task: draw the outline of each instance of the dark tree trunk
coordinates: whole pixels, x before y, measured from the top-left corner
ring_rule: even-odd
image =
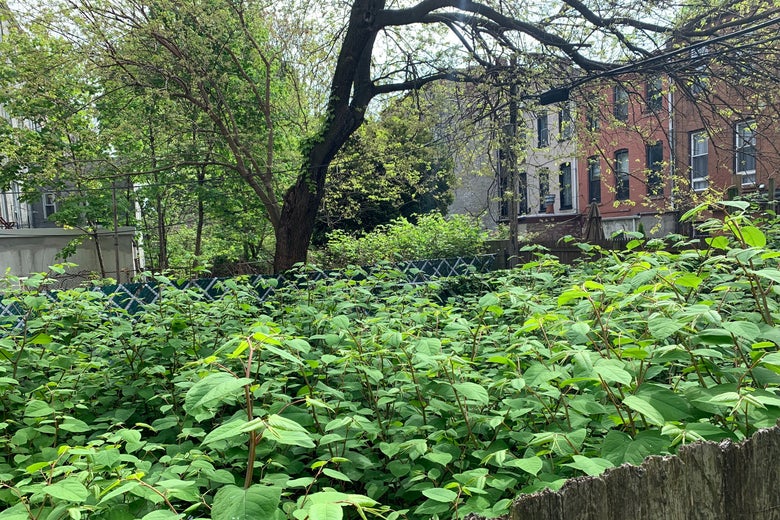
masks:
[[[309,176],[299,178],[295,185],[289,189],[285,195],[279,224],[275,230],[276,243],[274,263],[274,272],[279,273],[291,268],[296,264],[306,261],[308,249],[315,223],[317,213],[323,194],[324,189],[317,189],[317,178],[321,178],[324,185],[325,173],[327,165],[312,173],[315,178],[308,182]]]
[[[375,24],[378,13],[385,7],[385,0],[354,0],[346,33],[339,54],[330,90],[328,109],[329,116],[320,132],[319,137],[307,152],[305,169],[295,184],[285,194],[279,222],[275,225],[276,245],[274,269],[277,273],[293,267],[296,263],[305,262],[319,207],[324,195],[325,183],[328,168],[335,155],[350,136],[363,122],[366,109],[370,101],[377,93],[371,80],[371,55],[379,26]]]

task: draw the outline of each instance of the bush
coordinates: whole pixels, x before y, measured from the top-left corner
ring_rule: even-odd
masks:
[[[328,267],[342,267],[348,265],[368,265],[386,261],[403,261],[477,255],[484,252],[487,233],[481,229],[475,220],[464,215],[456,215],[446,218],[436,213],[418,216],[416,225],[403,217],[399,217],[386,226],[380,226],[373,231],[358,238],[339,230],[329,233],[323,263]]]

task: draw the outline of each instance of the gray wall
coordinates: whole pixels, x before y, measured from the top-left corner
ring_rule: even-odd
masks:
[[[16,276],[26,276],[31,273],[48,271],[49,266],[64,261],[57,256],[71,241],[85,234],[78,230],[45,228],[47,229],[22,229],[0,230],[0,276],[7,271]],[[135,246],[135,228],[124,227],[118,230],[118,245],[116,244],[113,230],[100,230],[99,237],[105,275],[123,282],[129,281],[136,273],[138,252]],[[100,266],[94,240],[88,236],[76,249],[75,253],[66,260],[75,263],[78,267],[68,268],[66,276],[59,276],[67,286],[75,285],[84,280],[100,276]],[[117,251],[119,258],[119,273],[116,272]]]

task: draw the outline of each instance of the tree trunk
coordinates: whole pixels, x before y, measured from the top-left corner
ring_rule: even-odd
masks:
[[[276,244],[274,262],[274,272],[279,273],[291,268],[296,264],[306,261],[308,249],[315,223],[317,213],[322,197],[322,189],[318,189],[316,179],[308,182],[309,176],[301,176],[293,187],[289,189],[285,195],[279,224],[275,230]],[[324,185],[325,172],[328,166],[320,166],[314,174],[315,178],[321,178]],[[312,193],[310,186],[314,188],[317,193]]]
[[[378,28],[374,23],[378,14],[385,6],[385,0],[354,0],[346,33],[340,49],[330,91],[327,111],[329,115],[317,139],[306,156],[306,165],[296,183],[285,194],[279,221],[275,227],[276,243],[274,270],[278,273],[293,267],[296,263],[305,262],[319,207],[324,195],[325,183],[328,167],[340,148],[363,122],[368,104],[377,93],[371,79],[371,58]]]

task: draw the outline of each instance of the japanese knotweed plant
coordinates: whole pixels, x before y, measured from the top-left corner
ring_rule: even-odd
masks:
[[[299,519],[376,517],[419,519],[502,515],[519,493],[558,487],[568,478],[675,451],[679,445],[703,439],[742,439],[780,418],[780,336],[773,325],[778,317],[778,254],[761,238],[772,232],[754,225],[745,206],[728,202],[726,218],[709,224],[714,233],[703,244],[636,239],[622,252],[598,251],[590,261],[567,267],[540,251],[534,261],[512,270],[412,286],[392,269],[373,277],[361,272],[316,282],[305,271],[261,304],[240,283],[224,301],[208,303],[170,288],[161,304],[132,319],[74,292],[72,298],[91,306],[79,328],[49,317],[45,328],[34,321],[22,341],[19,331],[9,331],[1,348],[26,376],[1,388],[9,408],[0,425],[0,500],[8,509],[0,518],[226,518],[284,518]],[[29,317],[66,313],[50,301]],[[120,355],[132,345],[138,355]]]

